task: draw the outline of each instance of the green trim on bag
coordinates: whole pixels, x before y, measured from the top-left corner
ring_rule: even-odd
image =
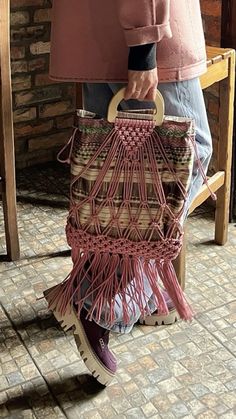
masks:
[[[169,137],[182,138],[187,136],[188,135],[188,131],[184,131],[178,130],[168,129],[160,127],[157,127],[156,129],[160,135],[164,136]]]
[[[79,131],[85,134],[108,134],[112,129],[112,127],[93,127],[84,125],[80,125],[79,127]],[[157,132],[161,135],[168,137],[172,137],[181,138],[185,137],[188,133],[187,131],[178,130],[174,129],[167,129],[163,127],[156,127]]]
[[[112,129],[113,128],[107,127],[91,127],[83,125],[80,125],[79,127],[79,131],[85,134],[105,134],[109,133]]]

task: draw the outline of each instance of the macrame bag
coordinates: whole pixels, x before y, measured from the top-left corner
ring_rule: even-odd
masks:
[[[143,277],[145,275],[153,292],[152,299],[157,306],[160,314],[168,314],[168,307],[161,293],[160,280],[169,294],[181,318],[185,320],[192,320],[193,313],[178,282],[172,263],[180,252],[184,233],[181,221],[184,211],[193,169],[195,141],[194,122],[190,119],[174,117],[164,117],[164,103],[161,94],[157,92],[156,107],[158,111],[154,115],[154,110],[140,111],[117,112],[118,105],[124,96],[124,88],[114,96],[109,106],[108,119],[98,118],[95,114],[82,110],[78,111],[78,124],[68,144],[70,148],[69,159],[72,177],[70,195],[70,208],[66,228],[67,241],[72,250],[73,269],[62,283],[47,293],[47,299],[50,308],[59,311],[63,316],[76,300],[78,314],[88,298],[91,302],[88,317],[99,321],[102,313],[107,324],[112,325],[115,315],[116,295],[122,307],[124,322],[128,324],[133,314],[133,302],[137,304],[143,316],[150,314],[146,299]]]

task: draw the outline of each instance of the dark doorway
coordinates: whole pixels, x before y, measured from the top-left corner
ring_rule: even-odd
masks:
[[[221,47],[230,47],[236,49],[236,0],[222,0],[222,30]],[[232,178],[231,194],[230,217],[231,222],[236,220],[236,107],[235,109],[235,117],[234,130],[233,153]]]

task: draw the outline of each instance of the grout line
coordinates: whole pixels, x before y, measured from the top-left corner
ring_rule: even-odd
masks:
[[[65,411],[58,401],[52,390],[50,386],[50,384],[44,376],[43,376],[39,367],[32,356],[31,355],[21,336],[18,332],[16,327],[7,311],[4,306],[0,303],[0,307],[1,307],[12,328],[15,332],[20,342],[23,346],[27,352],[29,356],[39,373],[41,378],[42,378],[52,398],[56,405],[56,407],[59,407],[61,411],[67,419],[66,411],[65,413]],[[33,407],[31,406],[32,409],[36,417],[38,417],[37,413],[35,412]],[[24,382],[26,383],[32,380],[25,380]],[[13,386],[8,387],[11,388],[15,386]],[[28,405],[31,405],[30,401]],[[19,383],[22,384],[24,383]]]

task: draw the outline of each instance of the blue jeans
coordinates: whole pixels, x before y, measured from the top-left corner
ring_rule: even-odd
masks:
[[[207,117],[204,99],[199,79],[196,78],[188,81],[165,83],[159,83],[158,88],[164,98],[165,104],[165,114],[172,116],[179,116],[191,118],[195,119],[196,129],[196,140],[198,155],[201,161],[203,168],[206,174],[212,153],[212,140]],[[117,83],[84,83],[83,87],[84,109],[96,113],[102,117],[106,117],[109,103],[113,96],[125,84]],[[99,325],[103,327],[119,333],[129,333],[134,325],[140,317],[140,311],[138,306],[130,324],[124,324],[122,309],[119,303],[119,296],[117,296],[116,301],[115,316],[116,320],[112,327],[107,326],[101,317]],[[195,163],[193,168],[192,179],[188,198],[186,204],[185,212],[186,217],[193,198],[194,199],[203,183],[203,180],[198,168],[197,163]],[[134,100],[121,101],[120,108],[123,110],[153,107],[153,103]],[[144,274],[143,279],[147,300],[143,303],[148,305],[153,313],[157,308],[153,302],[152,297],[152,291]],[[88,300],[85,305],[87,309],[91,306]]]

